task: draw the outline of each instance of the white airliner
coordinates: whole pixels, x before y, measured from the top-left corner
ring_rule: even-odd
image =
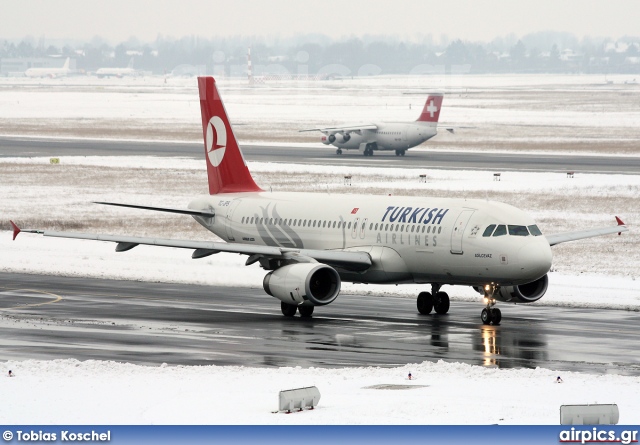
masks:
[[[164,208],[114,203],[103,204],[191,215],[196,221],[227,242],[209,242],[114,235],[26,230],[47,236],[117,242],[116,251],[123,252],[142,244],[193,249],[193,259],[226,252],[248,255],[247,266],[257,262],[269,272],[264,279],[264,291],[280,300],[282,313],[290,317],[299,312],[302,317],[311,316],[315,307],[332,303],[339,295],[342,281],[385,284],[416,283],[430,285],[431,290],[420,293],[417,298],[417,310],[422,314],[447,314],[450,304],[449,296],[440,290],[442,285],[466,285],[475,287],[485,298],[481,318],[484,324],[501,322],[501,311],[494,307],[496,300],[517,303],[531,303],[541,298],[546,292],[552,259],[551,246],[563,242],[628,231],[620,218],[617,226],[544,236],[532,218],[523,211],[504,203],[459,198],[346,195],[263,191],[254,182],[239,147],[213,78],[201,76],[198,80],[209,187],[209,194],[193,200],[186,209]],[[12,222],[14,239],[21,230]]]
[[[25,75],[28,77],[49,77],[53,78],[64,77],[70,74],[72,72],[69,68],[70,58],[67,58],[62,68],[30,68],[25,71]]]
[[[406,123],[392,122],[383,122],[339,127],[319,128],[300,130],[301,132],[312,131],[321,131],[324,135],[321,140],[323,144],[337,147],[336,154],[341,155],[343,150],[356,149],[366,156],[372,156],[375,151],[384,151],[395,150],[396,156],[404,156],[407,149],[420,145],[437,134],[437,125],[442,104],[443,94],[429,94],[421,114],[415,122]]]
[[[96,75],[100,78],[109,77],[116,77],[121,78],[127,76],[134,76],[138,74],[138,71],[133,68],[133,58],[131,58],[126,68],[100,68],[96,71]]]

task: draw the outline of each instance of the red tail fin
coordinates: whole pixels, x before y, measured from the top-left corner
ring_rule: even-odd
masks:
[[[443,94],[439,93],[434,93],[429,95],[426,102],[421,115],[417,120],[421,122],[438,122],[440,112],[443,99]]]
[[[244,158],[237,142],[213,77],[198,77],[198,83],[200,99],[204,141],[210,194],[263,191],[255,183],[246,165]]]

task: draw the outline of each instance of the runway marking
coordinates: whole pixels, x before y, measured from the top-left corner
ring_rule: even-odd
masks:
[[[20,309],[28,307],[34,307],[41,306],[58,302],[62,300],[62,296],[48,292],[44,291],[29,289],[12,289],[9,291],[21,292],[19,291],[24,291],[43,294],[49,295],[55,298],[54,300],[48,301],[41,303],[27,304],[8,308],[4,308],[0,309],[1,310],[7,310]]]

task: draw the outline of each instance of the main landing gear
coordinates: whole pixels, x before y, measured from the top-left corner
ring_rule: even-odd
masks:
[[[481,313],[481,319],[484,325],[488,325],[492,323],[495,325],[499,325],[501,320],[501,312],[499,308],[492,307],[497,303],[494,297],[497,292],[498,292],[499,286],[492,283],[493,284],[488,284],[483,287],[484,299],[486,306]]]
[[[341,155],[342,153],[342,149],[338,148],[336,151],[337,156],[338,155]]]
[[[438,314],[446,314],[450,307],[450,300],[447,293],[439,291],[441,284],[431,284],[432,292],[422,292],[418,295],[417,302],[417,309],[421,315],[429,315],[433,309]]]
[[[365,148],[363,152],[363,155],[366,156],[373,156],[374,152],[374,148],[375,144],[368,144]]]
[[[281,310],[284,316],[291,317],[295,316],[296,312],[299,312],[301,317],[306,318],[311,317],[314,311],[315,306],[300,305],[300,306],[289,304],[281,301]]]
[[[397,156],[405,156],[405,151],[407,150],[395,150],[396,157]]]

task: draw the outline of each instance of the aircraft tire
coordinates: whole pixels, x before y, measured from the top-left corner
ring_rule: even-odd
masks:
[[[493,325],[499,325],[501,320],[501,312],[499,308],[495,308],[491,309],[491,317]]]
[[[400,156],[400,151],[399,150],[395,150],[395,154],[396,156]]]
[[[450,300],[448,294],[444,292],[438,292],[436,296],[435,301],[434,308],[437,314],[441,314],[441,315],[445,314],[449,311],[450,305]]]
[[[404,158],[406,150],[400,150],[400,156],[403,156]]]
[[[341,155],[342,154],[342,150],[341,149],[337,149],[336,152],[337,155]]]
[[[483,324],[488,325],[491,323],[492,319],[489,309],[485,308],[484,307],[481,313],[481,319],[483,323]]]
[[[315,306],[308,306],[302,305],[298,307],[298,311],[299,311],[301,317],[306,318],[307,318],[311,317],[314,311]]]
[[[426,315],[430,314],[433,308],[433,298],[430,292],[422,292],[418,295],[417,302],[417,307],[419,314]]]
[[[286,304],[288,303],[281,302],[281,310],[283,315],[287,317],[291,317],[295,316],[296,312],[297,312],[298,308],[296,305]]]

